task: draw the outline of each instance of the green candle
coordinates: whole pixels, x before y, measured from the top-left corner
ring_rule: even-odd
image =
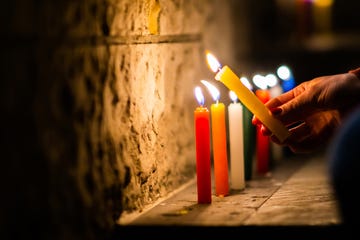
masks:
[[[252,119],[253,115],[244,105],[243,110],[243,118],[244,148],[244,154],[245,174],[245,180],[249,180],[252,178],[253,160],[254,153],[255,147],[255,127],[252,123]]]

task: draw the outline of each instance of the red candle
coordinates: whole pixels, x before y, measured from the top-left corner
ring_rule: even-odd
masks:
[[[196,97],[200,105],[194,112],[195,127],[196,147],[196,163],[197,185],[197,195],[199,204],[207,203],[211,203],[211,170],[210,147],[210,114],[207,108],[203,106],[204,104],[204,98],[202,93],[200,87],[195,87],[195,93]]]
[[[266,174],[269,170],[269,166],[270,146],[269,136],[264,136],[261,132],[260,126],[257,126],[256,131],[256,159],[257,173],[262,174]],[[268,90],[259,89],[255,91],[256,96],[260,99],[262,103],[266,103],[270,98],[270,94]]]

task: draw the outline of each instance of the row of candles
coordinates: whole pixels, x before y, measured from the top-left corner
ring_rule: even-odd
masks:
[[[270,114],[264,103],[269,100],[271,96],[270,91],[266,90],[267,86],[272,86],[272,90],[278,95],[282,92],[282,88],[276,88],[277,78],[271,74],[265,77],[258,75],[254,76],[253,81],[260,88],[254,92],[251,90],[252,86],[246,78],[238,78],[227,66],[222,67],[215,57],[211,54],[207,52],[207,59],[210,67],[216,74],[215,79],[220,81],[226,85],[229,89],[229,94],[232,101],[227,108],[228,115],[230,159],[228,163],[225,105],[220,101],[220,93],[218,89],[208,81],[202,80],[201,81],[209,91],[215,103],[211,104],[210,111],[205,106],[205,99],[200,87],[195,87],[195,95],[199,105],[194,111],[196,144],[196,161],[197,189],[198,203],[211,203],[212,188],[211,183],[211,142],[214,165],[215,187],[215,194],[220,197],[229,196],[230,184],[232,189],[241,190],[245,188],[245,180],[249,179],[251,174],[252,168],[251,132],[251,120],[253,113],[267,126],[281,142],[289,136],[289,130]],[[269,151],[270,143],[269,139],[260,133],[260,129],[256,129],[256,157],[257,155],[256,168],[258,173],[263,174],[268,171],[269,163]],[[280,67],[278,73],[282,74]],[[264,85],[264,79],[268,79]],[[230,162],[230,169],[228,165]]]

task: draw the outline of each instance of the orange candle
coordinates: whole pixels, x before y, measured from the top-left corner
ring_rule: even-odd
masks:
[[[215,87],[206,81],[202,80],[201,82],[208,88],[216,103],[212,104],[210,109],[211,111],[211,124],[212,140],[214,163],[215,187],[216,195],[220,197],[228,196],[229,192],[228,166],[227,151],[226,129],[225,116],[225,105],[219,101],[220,93]]]
[[[204,104],[204,98],[201,91],[200,86],[195,89],[195,94],[198,101],[200,105],[194,112],[195,129],[196,145],[196,163],[197,185],[197,191],[198,203],[201,204],[211,203],[211,173],[210,138],[210,114],[207,108],[203,106]]]

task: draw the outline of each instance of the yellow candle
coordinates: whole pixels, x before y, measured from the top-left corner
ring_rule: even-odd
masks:
[[[235,92],[239,99],[259,120],[277,137],[280,142],[283,142],[286,138],[290,136],[289,130],[277,119],[273,117],[268,109],[258,98],[254,93],[244,86],[237,75],[227,66],[220,68],[220,64],[214,56],[209,53],[207,53],[209,64],[213,64],[212,68],[214,72],[217,72],[215,79],[221,81],[226,87]]]

